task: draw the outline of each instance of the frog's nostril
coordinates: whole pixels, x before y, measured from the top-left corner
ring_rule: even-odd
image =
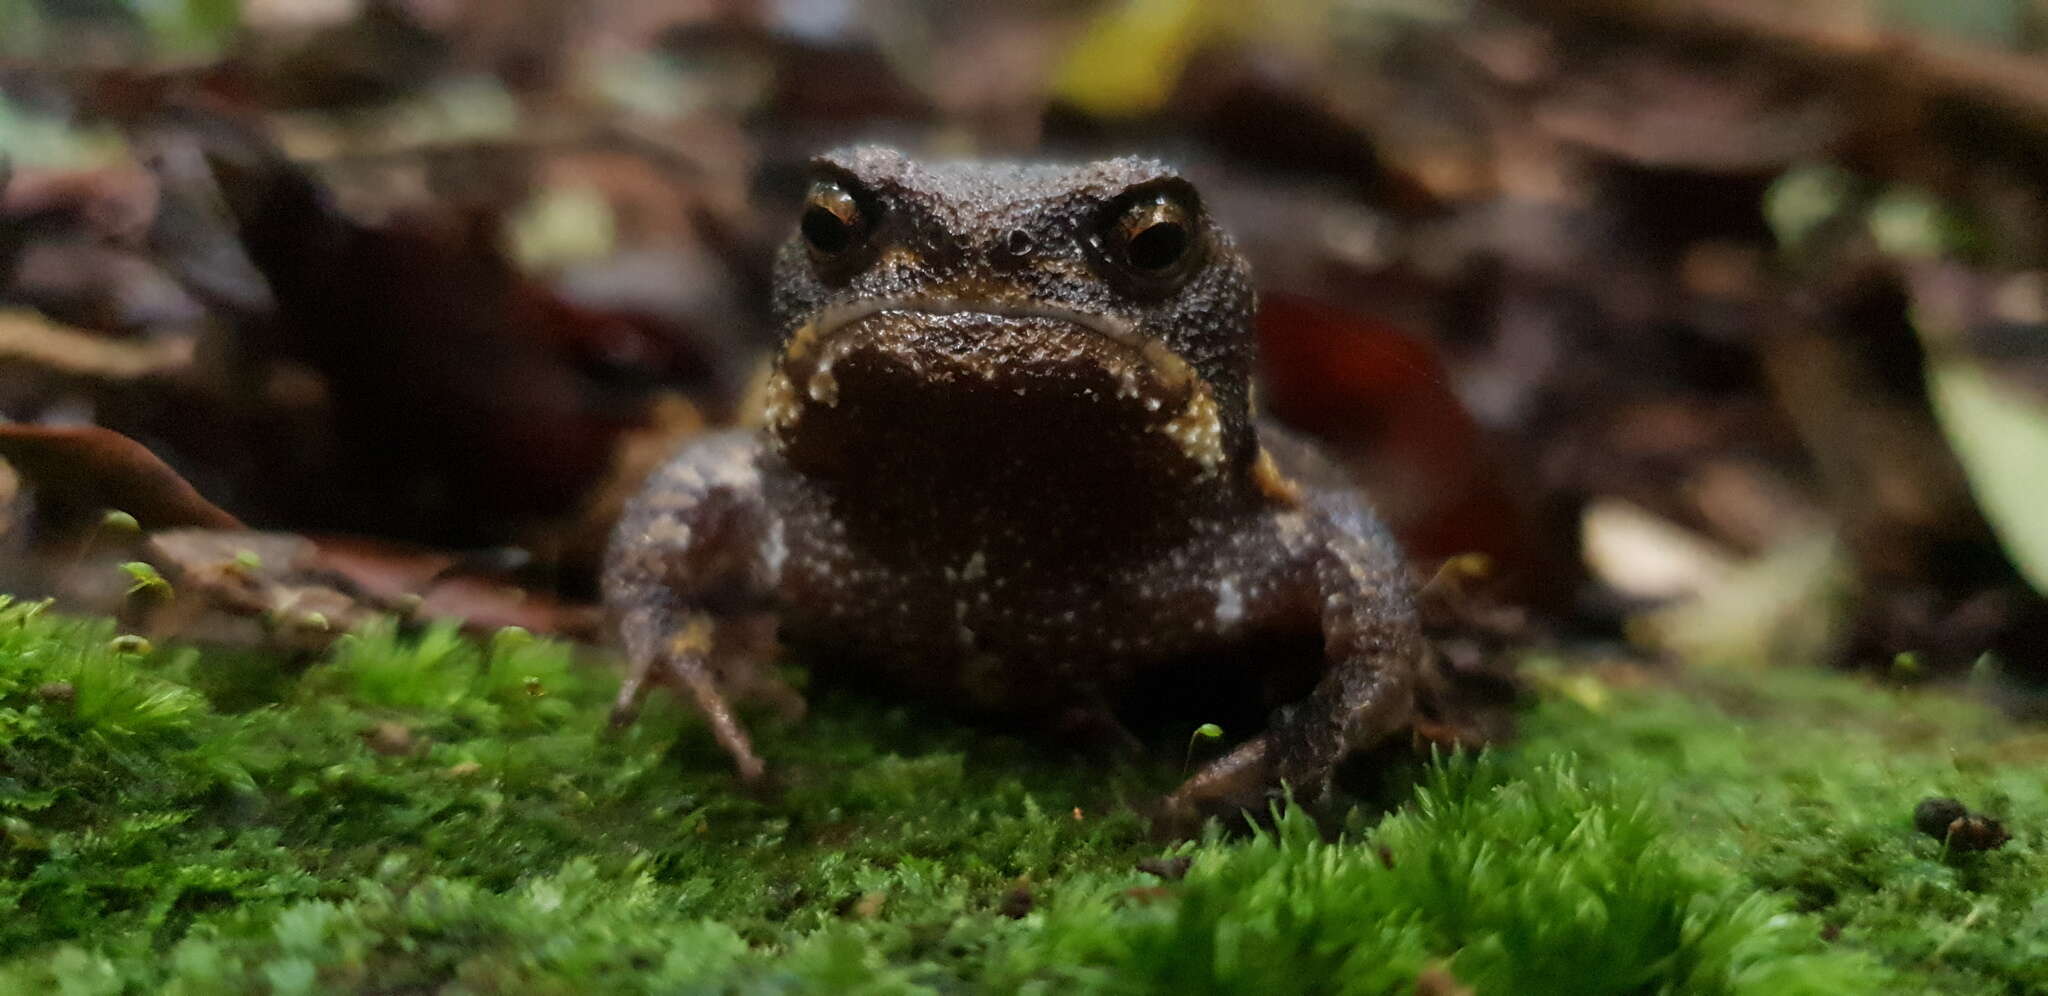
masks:
[[[1030,255],[1035,248],[1035,242],[1030,233],[1023,229],[1013,229],[1005,237],[1002,248],[1005,254],[1013,258],[1021,259]]]

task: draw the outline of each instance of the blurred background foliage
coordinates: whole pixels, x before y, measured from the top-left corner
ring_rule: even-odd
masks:
[[[1265,290],[1266,401],[1282,419],[1325,439],[1376,493],[1427,578],[1458,554],[1482,554],[1492,621],[1461,613],[1451,655],[1483,670],[1499,646],[1624,637],[1649,651],[1726,663],[1828,662],[1941,677],[1990,666],[2025,685],[2048,672],[2048,513],[2038,500],[2048,456],[2048,62],[2048,8],[2033,0],[1299,0],[1257,5],[1148,0],[935,3],[912,0],[516,0],[0,0],[0,143],[10,176],[0,208],[0,449],[13,465],[10,584],[112,607],[73,567],[142,550],[158,529],[231,523],[313,539],[308,570],[354,564],[345,602],[409,597],[436,613],[587,634],[591,563],[618,502],[657,456],[703,428],[750,418],[749,380],[768,344],[765,273],[806,155],[851,140],[890,141],[933,155],[1164,154],[1184,164],[1252,254]],[[117,543],[91,535],[97,509],[142,504],[142,531]],[[491,579],[458,598],[446,589],[445,564]]]

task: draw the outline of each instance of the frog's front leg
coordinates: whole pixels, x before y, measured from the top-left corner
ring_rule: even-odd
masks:
[[[716,739],[733,759],[742,781],[757,782],[766,771],[734,709],[730,696],[745,692],[777,703],[785,713],[802,711],[801,698],[765,671],[772,648],[772,631],[762,628],[762,612],[771,608],[781,560],[780,528],[762,493],[758,440],[746,434],[725,434],[700,440],[663,466],[626,510],[613,535],[604,576],[604,599],[615,620],[629,666],[612,714],[614,726],[632,722],[650,686],[662,683],[689,697],[706,718]]]
[[[1324,797],[1336,765],[1354,751],[1370,747],[1405,728],[1413,716],[1416,674],[1424,651],[1399,561],[1390,542],[1369,532],[1378,528],[1357,517],[1342,515],[1311,519],[1321,537],[1304,564],[1280,577],[1280,602],[1315,614],[1324,640],[1325,673],[1305,700],[1279,708],[1270,728],[1192,775],[1165,800],[1165,824],[1181,832],[1190,829],[1203,817],[1261,810],[1284,783],[1304,802]]]

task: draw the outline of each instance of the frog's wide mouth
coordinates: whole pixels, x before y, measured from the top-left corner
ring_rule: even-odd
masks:
[[[1184,391],[1194,384],[1197,374],[1189,364],[1159,340],[1144,333],[1131,322],[1115,316],[1041,303],[1008,303],[983,300],[911,296],[866,299],[829,307],[797,330],[784,351],[784,362],[814,361],[828,371],[833,361],[833,342],[868,319],[899,312],[904,318],[978,318],[997,323],[1036,319],[1056,321],[1093,334],[1126,351],[1152,373],[1161,388],[1171,391]]]
[[[837,406],[842,388],[834,367],[849,356],[881,344],[914,367],[952,361],[954,370],[970,370],[975,377],[999,377],[1004,367],[963,348],[959,333],[970,328],[984,335],[1016,335],[1012,342],[1044,342],[1048,332],[1092,339],[1096,345],[1089,350],[1117,382],[1110,395],[1130,400],[1148,414],[1149,427],[1170,439],[1207,473],[1222,465],[1222,429],[1214,396],[1195,368],[1163,342],[1125,319],[1050,304],[947,297],[906,296],[873,298],[829,307],[791,334],[767,386],[765,421],[779,439],[792,431],[806,405]]]

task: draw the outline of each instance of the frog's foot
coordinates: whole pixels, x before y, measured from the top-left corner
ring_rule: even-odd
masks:
[[[1288,798],[1314,812],[1329,804],[1337,765],[1357,751],[1385,742],[1395,727],[1387,721],[1390,710],[1376,703],[1357,708],[1333,721],[1314,698],[1300,706],[1282,710],[1275,725],[1197,771],[1162,801],[1155,830],[1191,833],[1212,816],[1233,824],[1262,823],[1272,818],[1275,805]]]
[[[1231,820],[1246,816],[1258,819],[1282,787],[1273,734],[1269,731],[1239,746],[1226,755],[1206,765],[1161,801],[1153,819],[1155,835],[1171,839],[1190,837],[1199,830],[1203,822],[1211,817]]]
[[[631,667],[620,687],[610,719],[615,730],[635,721],[651,687],[662,684],[691,700],[706,720],[717,742],[733,759],[739,778],[746,784],[761,784],[767,767],[755,751],[716,672],[706,659],[724,642],[713,639],[716,629],[709,619],[700,617],[681,629],[656,651],[630,654]],[[767,683],[748,678],[752,683],[745,686],[750,691]],[[748,675],[743,667],[729,672],[746,679]],[[780,689],[793,698],[797,694],[783,684]]]
[[[662,657],[643,667],[637,666],[622,685],[611,715],[611,723],[615,729],[631,724],[637,717],[649,689],[655,685],[665,685],[690,698],[706,719],[717,742],[732,757],[739,779],[748,784],[759,783],[767,772],[765,764],[754,750],[749,737],[727,698],[701,662],[685,662],[673,657]]]

